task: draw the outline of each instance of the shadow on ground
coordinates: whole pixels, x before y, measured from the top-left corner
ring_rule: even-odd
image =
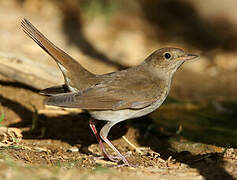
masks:
[[[159,153],[163,159],[167,160],[171,155],[176,161],[184,163],[191,167],[198,169],[201,175],[208,179],[234,179],[223,167],[224,162],[222,153],[211,153],[207,152],[202,154],[195,155],[187,148],[188,143],[182,143],[182,139],[188,140],[192,147],[197,148],[199,147],[191,145],[199,141],[205,149],[206,144],[212,144],[227,147],[236,147],[235,138],[237,125],[235,119],[237,111],[237,103],[228,101],[218,102],[215,104],[203,104],[199,103],[189,104],[169,98],[169,101],[156,111],[149,116],[138,119],[120,123],[113,128],[108,138],[112,140],[118,139],[127,132],[129,126],[135,127],[138,136],[136,140],[142,146],[151,147],[151,149]],[[2,105],[14,111],[23,121],[9,125],[12,127],[24,128],[28,127],[28,130],[24,131],[23,136],[26,139],[31,139],[35,140],[46,139],[59,140],[67,143],[71,145],[79,145],[83,147],[81,153],[86,154],[92,154],[88,151],[88,147],[92,144],[97,144],[96,139],[90,129],[88,124],[89,116],[86,112],[76,115],[52,116],[39,115],[37,125],[34,131],[30,130],[34,113],[32,110],[17,102],[0,95],[0,101]],[[25,89],[29,89],[34,93],[39,92],[26,86],[9,82],[0,82],[4,86],[20,87]],[[182,147],[180,151],[173,147],[172,140]],[[184,129],[178,134],[176,132],[181,123]],[[102,126],[103,122],[98,121],[98,129]],[[161,127],[165,131],[159,131]]]
[[[15,101],[6,98],[0,95],[0,99],[1,105],[6,107],[10,109],[16,113],[23,121],[15,123],[9,125],[9,127],[26,128],[28,127],[29,130],[23,131],[23,135],[24,139],[48,139],[59,140],[67,143],[73,146],[74,145],[79,144],[87,148],[92,144],[97,143],[96,139],[93,134],[89,126],[89,118],[90,118],[88,113],[83,113],[71,115],[57,115],[53,116],[39,115],[36,114],[37,118],[37,122],[36,124],[35,130],[31,130],[33,117],[35,116],[35,112],[21,104]],[[113,128],[113,132],[111,133],[109,137],[111,140],[118,139],[126,133],[127,129],[125,123],[121,123]],[[103,126],[104,122],[98,121],[96,125],[98,130]],[[87,154],[88,152],[82,152]]]
[[[223,153],[207,153],[200,155],[194,155],[187,151],[182,151],[178,152],[172,148],[170,143],[170,139],[173,139],[174,134],[168,134],[159,133],[159,131],[152,131],[155,129],[149,128],[152,130],[147,133],[147,129],[152,125],[154,125],[154,121],[152,121],[149,117],[146,117],[135,120],[131,120],[131,125],[135,127],[139,131],[137,139],[141,146],[151,147],[151,149],[161,154],[161,157],[166,160],[171,156],[176,159],[176,161],[184,163],[190,166],[190,167],[198,169],[201,175],[207,179],[235,179],[221,166],[225,163],[222,159]],[[79,144],[85,147],[87,147],[92,144],[97,143],[96,140],[88,126],[89,115],[87,113],[83,113],[78,115],[62,116],[52,116],[50,117],[42,115],[38,116],[38,121],[37,130],[33,131],[25,131],[23,135],[24,139],[54,139],[66,142],[72,145]],[[33,112],[19,103],[13,101],[3,97],[0,97],[3,106],[6,106],[16,112],[24,121],[9,125],[12,127],[18,127],[20,128],[31,127],[32,123]],[[127,128],[126,123],[120,123],[112,129],[110,136],[111,140],[120,138],[122,135],[126,134]],[[41,128],[45,128],[45,134],[42,136]],[[177,139],[174,141],[179,141],[179,136],[176,136]],[[81,152],[84,153],[89,154],[92,152]],[[99,123],[100,128],[102,124]]]
[[[132,127],[133,126],[139,129],[139,135],[137,140],[141,146],[149,147],[156,152],[160,154],[161,158],[167,161],[171,155],[176,161],[176,162],[180,162],[188,165],[189,167],[197,169],[200,173],[205,179],[227,179],[234,180],[235,178],[226,171],[223,167],[224,163],[223,156],[224,152],[222,153],[215,153],[193,154],[190,152],[185,150],[181,151],[177,151],[172,145],[171,141],[175,141],[179,144],[180,140],[180,136],[175,134],[169,134],[162,132],[158,130],[151,130],[151,125],[154,124],[153,120],[148,117],[144,118],[146,119],[142,119],[138,122],[132,123]],[[185,142],[184,145],[185,147]]]

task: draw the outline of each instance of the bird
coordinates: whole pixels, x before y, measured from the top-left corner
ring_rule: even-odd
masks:
[[[20,22],[24,32],[55,60],[64,77],[64,84],[47,88],[41,91],[41,94],[47,96],[44,103],[47,105],[68,108],[80,108],[88,111],[91,117],[89,121],[89,125],[97,140],[103,152],[105,158],[115,162],[120,162],[125,166],[132,166],[128,161],[125,156],[121,154],[108,138],[108,134],[113,126],[122,121],[136,118],[144,116],[159,108],[168,95],[171,87],[172,78],[174,74],[184,62],[197,58],[199,55],[190,54],[179,48],[173,47],[167,47],[156,50],[147,57],[141,64],[119,71],[98,75],[91,72],[86,69],[77,61],[55,45],[50,41],[34,26],[26,18]],[[97,130],[95,124],[96,120],[106,121],[106,123],[101,129],[99,133]],[[103,143],[103,141],[118,154],[114,156],[108,153]]]

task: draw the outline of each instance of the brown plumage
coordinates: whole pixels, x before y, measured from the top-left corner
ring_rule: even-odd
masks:
[[[99,120],[105,120],[109,122],[102,128],[99,136],[91,119],[90,126],[97,138],[106,157],[113,161],[122,160],[125,165],[130,165],[126,159],[112,144],[107,138],[108,133],[112,127],[119,122],[125,120],[143,116],[157,109],[163,102],[169,93],[172,77],[175,71],[187,60],[193,59],[197,57],[196,55],[187,54],[183,50],[176,48],[166,48],[160,49],[151,54],[144,62],[137,66],[120,71],[101,75],[96,75],[83,68],[79,63],[52,43],[27,20],[25,18],[22,22],[22,26],[25,33],[32,39],[54,59],[58,65],[64,76],[65,81],[65,85],[48,88],[42,91],[42,94],[47,96],[45,103],[49,105],[64,107],[69,107],[87,109],[93,118]],[[103,145],[101,138],[119,155],[115,158],[108,154]]]

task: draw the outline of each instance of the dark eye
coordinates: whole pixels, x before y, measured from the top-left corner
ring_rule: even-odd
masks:
[[[165,54],[164,52],[164,58],[168,60],[171,59],[171,54],[166,52]]]

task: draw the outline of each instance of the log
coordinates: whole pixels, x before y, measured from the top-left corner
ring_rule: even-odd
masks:
[[[57,67],[53,67],[49,65],[41,63],[37,61],[26,58],[20,57],[16,57],[13,55],[1,52],[0,53],[0,74],[15,81],[22,83],[35,88],[38,89],[42,89],[63,83],[63,79],[62,76],[59,76]]]

